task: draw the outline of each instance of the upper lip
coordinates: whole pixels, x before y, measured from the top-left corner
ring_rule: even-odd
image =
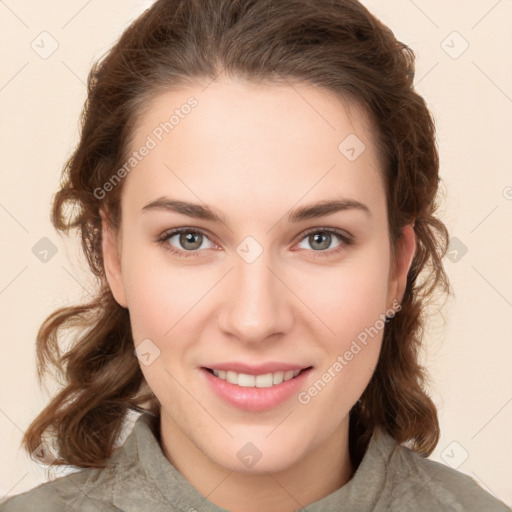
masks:
[[[222,363],[214,363],[204,368],[228,371],[233,371],[237,373],[242,373],[252,375],[261,375],[269,373],[273,373],[279,371],[291,371],[302,370],[310,367],[312,365],[307,365],[293,364],[281,362],[269,362],[256,365],[254,364],[249,364],[241,362],[226,362]]]

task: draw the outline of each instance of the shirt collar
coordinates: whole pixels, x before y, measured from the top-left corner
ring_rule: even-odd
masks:
[[[187,512],[194,510],[204,512],[230,512],[205,498],[170,462],[165,456],[155,435],[157,424],[156,419],[148,414],[142,414],[137,420],[133,430],[122,447],[115,453],[116,473],[113,501],[114,505],[125,512],[168,512],[172,506],[172,510]],[[383,431],[377,429],[370,440],[368,447],[355,473],[349,482],[340,488],[317,501],[306,506],[307,512],[322,512],[338,510],[342,502],[346,511],[368,511],[373,510],[385,485],[387,464],[397,444],[394,439]]]

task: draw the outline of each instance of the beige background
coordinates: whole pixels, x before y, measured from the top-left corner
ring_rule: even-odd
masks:
[[[442,213],[453,237],[450,257],[444,260],[456,295],[443,308],[446,326],[439,314],[427,333],[425,358],[431,374],[430,390],[440,411],[442,438],[431,458],[456,468],[474,478],[484,488],[512,506],[512,381],[510,367],[512,359],[512,235],[512,178],[510,152],[512,129],[511,0],[390,0],[364,0],[364,4],[417,52],[417,88],[426,98],[437,122],[442,176],[446,191]],[[85,80],[91,64],[119,37],[121,30],[152,2],[132,0],[46,0],[8,0],[0,3],[0,33],[3,63],[0,69],[1,153],[0,223],[1,243],[0,301],[2,341],[0,347],[0,453],[0,498],[26,490],[45,480],[46,474],[18,448],[23,431],[48,398],[38,387],[35,372],[34,338],[41,321],[57,307],[87,299],[92,285],[74,241],[58,238],[49,221],[50,196],[57,190],[61,168],[77,140],[78,117],[85,97]],[[58,252],[44,263],[31,250],[45,236],[56,246]],[[59,47],[48,56],[53,44]]]

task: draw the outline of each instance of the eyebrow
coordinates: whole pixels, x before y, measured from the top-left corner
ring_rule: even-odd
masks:
[[[302,221],[321,217],[341,211],[358,210],[363,212],[370,217],[372,216],[370,209],[364,204],[356,200],[345,198],[325,200],[300,207],[292,211],[288,215],[288,222],[293,223],[297,223]],[[217,210],[206,205],[202,205],[173,199],[166,197],[161,197],[144,206],[141,212],[155,211],[169,211],[200,219],[219,222],[226,224],[226,217]]]
[[[318,218],[341,211],[358,210],[364,212],[367,216],[371,217],[371,211],[366,205],[356,200],[344,198],[341,199],[325,200],[298,208],[289,213],[288,218],[289,222],[294,223],[309,219]]]

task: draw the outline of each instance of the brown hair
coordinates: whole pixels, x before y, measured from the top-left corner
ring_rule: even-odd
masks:
[[[409,273],[401,311],[386,325],[380,359],[371,381],[350,414],[350,442],[352,458],[359,460],[375,428],[381,427],[400,443],[409,442],[411,448],[427,457],[438,443],[439,427],[435,405],[424,390],[426,375],[418,360],[424,326],[426,306],[436,291],[451,291],[442,263],[449,239],[445,225],[435,216],[437,189],[440,181],[434,122],[423,98],[414,91],[414,52],[394,37],[393,33],[356,0],[158,0],[125,30],[116,45],[92,67],[88,79],[88,96],[83,109],[80,141],[64,169],[61,187],[54,198],[51,222],[61,233],[77,228],[88,263],[98,282],[97,297],[89,304],[60,308],[43,322],[37,337],[38,368],[40,379],[51,366],[64,378],[63,388],[29,426],[23,441],[30,453],[49,436],[54,439],[59,456],[54,464],[68,464],[80,467],[101,467],[112,452],[129,408],[146,408],[158,413],[159,404],[146,384],[134,352],[128,311],[115,302],[106,280],[102,258],[100,209],[106,210],[112,227],[119,228],[121,183],[99,200],[96,193],[128,159],[135,126],[157,93],[203,80],[214,80],[219,74],[268,83],[300,82],[317,85],[363,107],[370,115],[384,171],[391,245],[394,250],[403,226],[413,221],[418,245]],[[76,337],[70,349],[62,353],[59,347],[62,336],[68,330]],[[428,278],[418,280],[422,270]]]

